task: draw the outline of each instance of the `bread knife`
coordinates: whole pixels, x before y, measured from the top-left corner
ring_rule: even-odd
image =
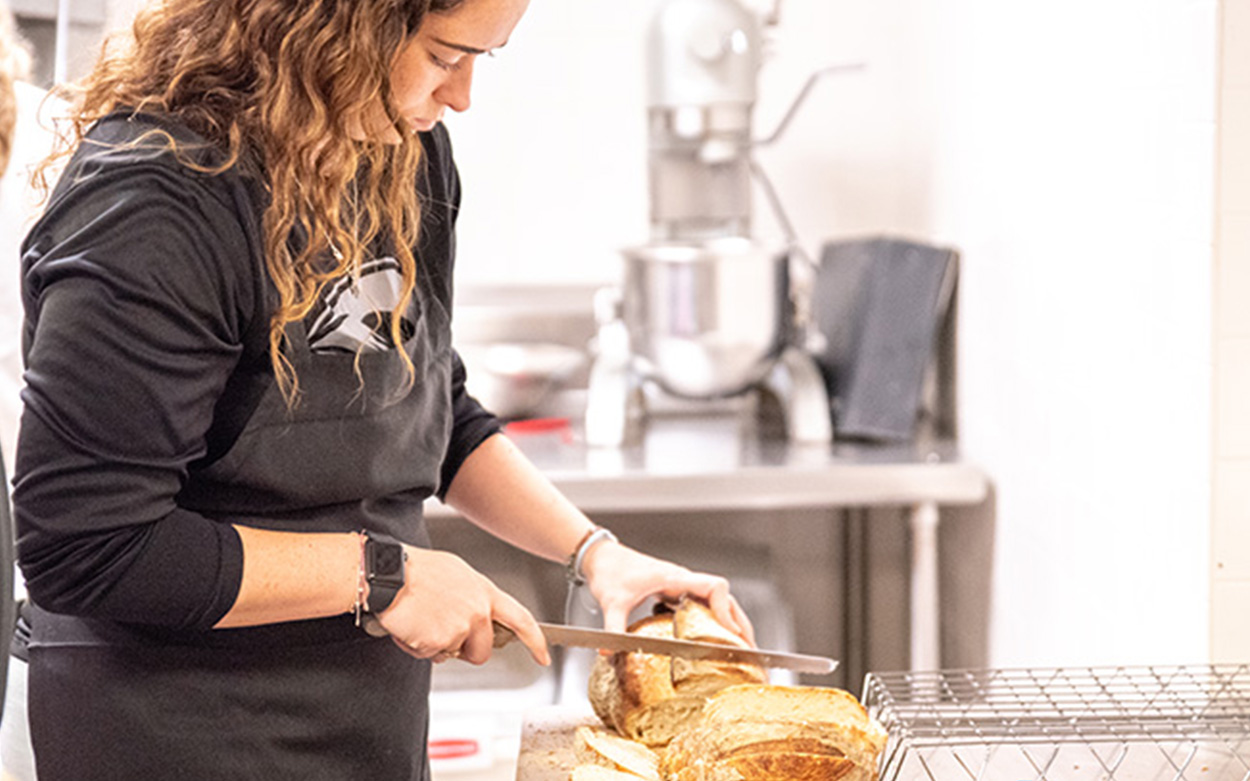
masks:
[[[814,674],[830,674],[837,668],[838,662],[832,658],[778,651],[745,648],[723,644],[613,632],[597,629],[538,622],[548,644],[628,653],[633,652],[673,656],[687,659],[744,663]],[[494,648],[500,648],[517,639],[515,633],[503,624],[494,621]],[[369,634],[380,637],[388,634],[373,616],[365,615],[364,628]]]
[[[605,630],[539,622],[539,626],[549,644],[605,650],[615,652],[633,652],[674,656],[688,659],[733,662],[780,668],[812,674],[828,674],[836,669],[838,662],[831,658],[786,652],[738,647],[724,644],[611,632]],[[500,647],[516,637],[508,627],[495,623],[495,647]]]

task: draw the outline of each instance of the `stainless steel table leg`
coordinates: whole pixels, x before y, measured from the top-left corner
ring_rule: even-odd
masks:
[[[910,638],[910,666],[913,671],[940,669],[940,632],[938,552],[938,534],[939,510],[935,502],[922,502],[912,506],[909,517],[912,536]]]

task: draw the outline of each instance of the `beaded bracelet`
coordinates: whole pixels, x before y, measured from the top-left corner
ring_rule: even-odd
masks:
[[[593,546],[603,541],[619,542],[618,538],[609,530],[603,527],[593,527],[581,540],[566,564],[566,578],[570,584],[580,586],[586,582],[582,568],[585,557]]]
[[[366,572],[365,553],[366,535],[362,532],[357,534],[359,542],[359,549],[358,568],[355,601],[351,610],[354,615],[356,627],[360,627],[362,622],[362,615],[366,607]]]

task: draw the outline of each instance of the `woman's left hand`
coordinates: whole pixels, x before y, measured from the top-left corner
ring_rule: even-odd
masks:
[[[649,598],[654,596],[673,603],[687,594],[705,601],[719,622],[754,646],[754,632],[749,619],[729,590],[729,583],[724,577],[692,571],[684,567],[641,553],[615,541],[605,541],[594,546],[587,554],[582,567],[588,586],[604,613],[604,629],[624,633],[630,611]]]

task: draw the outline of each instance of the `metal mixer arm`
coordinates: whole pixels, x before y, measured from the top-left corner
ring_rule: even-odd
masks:
[[[784,132],[817,82],[827,76],[861,71],[867,67],[865,63],[845,63],[847,64],[832,65],[818,70],[811,74],[798,94],[792,102],[773,133],[766,137],[752,142],[753,147],[767,146],[777,141]]]

